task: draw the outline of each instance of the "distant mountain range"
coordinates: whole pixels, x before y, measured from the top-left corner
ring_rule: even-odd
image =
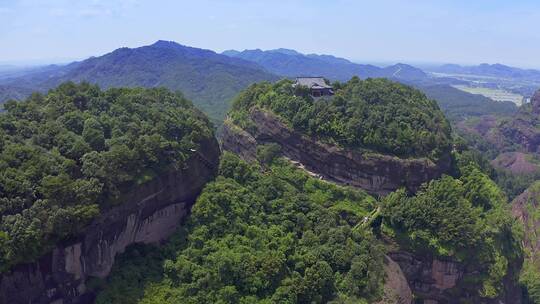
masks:
[[[462,74],[484,76],[504,78],[512,78],[536,80],[540,80],[540,71],[532,69],[524,69],[512,67],[500,64],[488,64],[484,63],[476,66],[462,66],[455,64],[448,64],[433,68],[430,68],[429,71],[434,72],[450,74]]]
[[[449,117],[453,119],[486,114],[496,114],[515,111],[515,106],[493,102],[488,98],[459,91],[449,85],[460,84],[464,81],[449,77],[433,77],[421,69],[405,64],[397,64],[385,67],[354,63],[346,59],[329,55],[303,54],[291,49],[228,51],[218,54],[210,50],[191,47],[168,41],[159,41],[151,45],[135,48],[121,48],[104,55],[65,65],[52,65],[33,68],[18,68],[3,65],[0,69],[0,103],[8,99],[22,99],[36,91],[44,92],[66,81],[86,81],[97,84],[104,88],[120,86],[166,87],[172,90],[179,90],[198,107],[205,112],[218,124],[223,120],[233,97],[252,83],[263,81],[275,81],[283,77],[312,76],[322,76],[332,81],[346,81],[355,75],[364,78],[387,78],[417,87],[427,92],[430,97],[437,99],[442,108]],[[512,68],[499,65],[481,65],[477,67],[463,67],[455,65],[447,65],[429,70],[450,73],[482,73],[486,75],[533,75],[535,71]]]
[[[30,89],[31,88],[13,86],[9,85],[0,85],[0,106],[3,101],[5,101],[11,99],[20,100],[25,98],[29,96],[34,90]]]
[[[489,114],[507,115],[517,111],[517,107],[512,102],[496,102],[484,96],[471,94],[457,89],[450,85],[455,84],[462,84],[462,82],[454,78],[432,78],[422,70],[406,64],[397,64],[382,68],[371,65],[357,64],[345,59],[327,55],[319,55],[313,54],[305,55],[293,50],[285,49],[278,49],[266,51],[257,50],[246,50],[241,52],[232,50],[221,53],[235,58],[239,58],[254,62],[262,66],[270,72],[288,77],[293,77],[299,75],[320,75],[330,79],[344,81],[348,80],[353,76],[359,76],[363,78],[388,78],[414,86],[424,91],[429,97],[437,100],[441,108],[451,120],[460,120],[468,117]]]
[[[135,48],[121,48],[100,57],[93,57],[80,62],[76,62],[63,66],[52,66],[32,72],[20,77],[0,80],[0,86],[7,90],[0,99],[24,94],[28,89],[40,91],[45,91],[65,81],[88,81],[99,85],[104,88],[120,86],[164,87],[181,92],[215,120],[222,120],[228,108],[228,102],[240,91],[252,83],[266,80],[273,81],[279,78],[252,62],[218,54],[212,51],[184,46],[173,42],[159,41],[151,45]],[[15,93],[7,89],[9,88],[16,88]]]
[[[398,80],[413,81],[429,78],[427,74],[421,70],[412,66],[404,64],[398,64],[382,68],[372,65],[354,63],[346,59],[327,55],[310,54],[306,55],[293,50],[280,48],[282,49],[263,51],[259,49],[239,51],[233,50],[226,51],[222,53],[233,58],[239,58],[257,63],[270,72],[281,76],[292,77],[310,75],[324,76],[329,79],[334,80],[345,81],[354,76],[358,76],[362,78],[386,78]]]

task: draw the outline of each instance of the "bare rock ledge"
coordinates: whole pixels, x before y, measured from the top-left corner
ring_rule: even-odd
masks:
[[[237,154],[247,160],[254,160],[256,156],[256,147],[261,144],[276,143],[280,145],[283,155],[304,165],[307,170],[314,172],[331,181],[360,188],[373,195],[385,195],[403,186],[414,193],[422,183],[435,179],[450,171],[450,155],[444,156],[436,163],[426,158],[404,159],[393,156],[373,153],[365,153],[355,150],[342,148],[326,144],[292,130],[273,114],[255,107],[250,112],[250,117],[256,125],[256,132],[249,133],[227,120],[224,126],[222,137],[222,145],[223,149]]]

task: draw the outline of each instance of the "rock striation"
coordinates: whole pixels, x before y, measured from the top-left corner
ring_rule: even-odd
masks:
[[[57,245],[54,249],[34,263],[15,266],[0,277],[0,303],[20,304],[49,303],[61,304],[80,303],[92,303],[94,296],[86,284],[91,277],[105,278],[112,268],[116,256],[124,251],[127,246],[136,243],[157,243],[166,239],[173,233],[189,211],[196,198],[206,183],[213,179],[217,173],[217,169],[220,152],[217,141],[213,138],[202,143],[199,151],[194,152],[183,168],[171,171],[126,193],[122,203],[104,212],[77,237]]]
[[[257,145],[272,143],[280,144],[282,154],[292,160],[301,163],[307,170],[318,173],[322,178],[339,183],[357,187],[376,195],[385,195],[403,186],[413,193],[425,182],[439,177],[451,169],[450,155],[445,156],[436,163],[426,158],[410,159],[404,159],[393,156],[373,153],[343,148],[323,143],[291,129],[275,115],[255,107],[250,110],[250,118],[255,123],[256,129],[249,132],[240,128],[229,121],[225,123],[222,135],[222,143],[223,149],[237,154],[247,160],[254,160],[256,156]]]
[[[385,256],[385,261],[384,268],[386,277],[385,279],[383,299],[375,304],[411,304],[413,300],[413,295],[406,278],[402,270],[399,265],[388,256]]]
[[[512,213],[518,220],[522,222],[525,229],[523,244],[527,252],[529,252],[530,258],[538,258],[540,253],[540,182],[537,182],[532,185],[520,195],[513,200],[512,205]]]
[[[222,145],[223,149],[234,153],[249,161],[257,159],[257,145],[275,143],[280,145],[282,154],[293,161],[298,163],[311,173],[331,181],[364,189],[371,194],[385,195],[403,186],[413,193],[425,182],[439,178],[442,174],[450,173],[452,161],[449,155],[443,157],[436,162],[428,159],[407,159],[343,148],[324,143],[293,130],[272,113],[255,107],[249,111],[249,117],[253,122],[255,127],[248,130],[242,129],[230,121],[226,121],[222,135]],[[441,304],[466,303],[496,303],[500,304],[521,303],[521,289],[516,284],[514,269],[519,269],[521,265],[508,265],[512,270],[504,283],[505,289],[500,298],[494,299],[477,298],[478,292],[482,287],[469,282],[470,277],[474,278],[478,273],[480,265],[468,265],[451,258],[444,259],[420,252],[412,252],[398,246],[389,244],[388,254],[385,258],[385,271],[387,275],[383,299],[377,304],[398,303],[403,304],[418,303]]]
[[[477,291],[482,288],[471,281],[467,281],[467,277],[471,278],[478,274],[478,265],[466,265],[452,258],[438,258],[427,254],[423,255],[418,253],[413,254],[405,250],[396,250],[388,253],[388,256],[399,265],[409,284],[411,290],[415,298],[422,302],[418,303],[439,304],[476,303],[497,304],[520,304],[522,298],[521,289],[514,278],[517,274],[511,271],[503,283],[504,287],[504,291],[500,297],[494,299],[478,298]],[[515,265],[509,265],[511,269],[520,269],[520,267]]]

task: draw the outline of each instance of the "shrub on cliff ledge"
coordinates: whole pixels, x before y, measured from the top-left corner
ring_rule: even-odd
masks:
[[[335,96],[314,100],[308,95],[296,96],[291,81],[284,80],[275,84],[263,83],[253,85],[238,96],[234,102],[230,117],[234,123],[248,131],[255,127],[249,119],[248,111],[256,106],[270,110],[282,118],[295,129],[333,144],[354,148],[363,148],[404,157],[426,157],[435,158],[450,151],[451,144],[450,125],[435,102],[416,89],[384,79],[372,79],[362,80],[355,78],[344,84],[337,84]]]
[[[36,94],[22,102],[9,102],[5,104],[5,112],[0,115],[0,255],[0,272],[16,263],[30,261],[42,254],[58,241],[78,232],[107,206],[121,201],[121,194],[129,188],[144,182],[166,170],[181,168],[193,149],[202,139],[211,137],[213,132],[207,120],[185,99],[164,89],[112,89],[102,92],[98,87],[87,84],[65,83],[44,96]]]

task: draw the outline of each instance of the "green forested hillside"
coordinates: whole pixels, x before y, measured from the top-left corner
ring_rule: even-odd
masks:
[[[25,98],[31,94],[32,90],[28,88],[24,88],[10,85],[0,85],[0,108],[2,104],[2,103],[8,100],[12,99],[21,100]]]
[[[405,157],[414,156],[437,158],[450,150],[451,139],[450,125],[435,102],[416,89],[384,79],[372,79],[362,80],[354,78],[345,84],[335,83],[336,93],[333,97],[313,100],[305,90],[292,88],[292,82],[285,80],[275,84],[263,83],[253,85],[238,96],[234,103],[230,116],[233,121],[242,128],[249,129],[251,123],[247,116],[248,111],[255,106],[270,110],[282,117],[294,128],[321,139],[338,145],[373,150]]]
[[[472,285],[463,287],[488,298],[494,298],[503,292],[503,278],[522,256],[520,226],[511,215],[508,202],[504,194],[488,176],[482,173],[476,165],[470,163],[461,167],[458,178],[446,176],[428,183],[414,197],[408,196],[404,190],[396,191],[383,199],[383,230],[388,235],[393,237],[404,247],[423,254],[431,254],[444,257],[452,257],[463,262],[476,271],[472,271],[465,280]]]
[[[194,206],[190,218],[171,243],[161,249],[135,248],[126,254],[114,271],[97,300],[100,304],[111,303],[289,303],[371,303],[381,296],[383,279],[383,247],[370,230],[357,225],[378,203],[362,191],[341,187],[311,178],[305,173],[278,159],[262,171],[260,167],[248,164],[231,154],[224,154],[220,166],[220,177],[206,187]]]
[[[448,85],[424,85],[419,87],[428,97],[436,100],[448,119],[452,121],[459,121],[471,117],[475,117],[485,115],[494,115],[509,116],[518,111],[517,106],[511,102],[498,102],[484,96],[467,93]]]
[[[209,50],[190,47],[167,41],[159,41],[154,44],[137,48],[121,48],[102,56],[93,57],[66,65],[53,65],[28,69],[5,75],[0,75],[0,103],[12,98],[21,99],[30,95],[35,90],[43,93],[65,81],[86,81],[98,84],[103,88],[118,87],[166,87],[174,91],[179,90],[198,107],[210,116],[216,123],[221,123],[230,106],[230,101],[239,92],[251,84],[262,81],[275,81],[281,77],[322,76],[332,80],[345,81],[354,76],[365,78],[382,77],[417,86],[431,98],[436,99],[440,107],[450,120],[460,120],[466,117],[490,114],[508,114],[518,109],[512,103],[496,102],[482,96],[466,93],[445,84],[438,84],[438,79],[430,77],[420,69],[404,64],[398,64],[382,68],[371,65],[357,64],[345,59],[327,55],[305,55],[292,50],[282,49],[266,51],[257,50],[229,51],[219,54]]]
[[[165,247],[135,246],[123,255],[109,279],[92,283],[96,291],[101,291],[97,299],[98,304],[174,303],[372,303],[381,297],[384,275],[382,268],[385,244],[392,238],[404,250],[420,255],[430,255],[458,260],[470,270],[460,290],[467,293],[455,294],[456,298],[471,296],[494,298],[503,293],[502,280],[516,267],[522,254],[520,242],[519,227],[510,215],[505,197],[493,182],[472,164],[462,166],[456,177],[445,176],[429,183],[414,197],[401,189],[378,201],[361,191],[345,188],[315,179],[281,159],[269,158],[259,154],[259,158],[268,160],[261,165],[244,163],[236,156],[226,153],[222,158],[219,178],[206,187],[194,206],[188,222]]]
[[[184,46],[173,42],[159,41],[151,45],[137,48],[121,48],[102,56],[90,58],[82,61],[17,78],[0,81],[8,87],[21,87],[25,90],[11,90],[11,95],[4,95],[11,97],[30,91],[39,91],[43,92],[65,81],[85,81],[97,84],[103,88],[120,87],[165,87],[174,91],[179,90],[198,107],[216,121],[222,121],[230,105],[231,99],[240,91],[254,82],[278,80],[278,77],[267,72],[261,67],[251,62],[218,54],[212,51]]]
[[[12,101],[5,104],[6,112],[0,115],[0,272],[14,264],[31,261],[42,254],[58,241],[75,234],[104,209],[119,202],[120,195],[129,188],[149,180],[165,170],[181,166],[201,140],[213,136],[212,127],[206,118],[187,100],[164,89],[112,89],[102,92],[98,87],[85,83],[81,84],[65,83],[45,95],[35,94],[23,102]]]

